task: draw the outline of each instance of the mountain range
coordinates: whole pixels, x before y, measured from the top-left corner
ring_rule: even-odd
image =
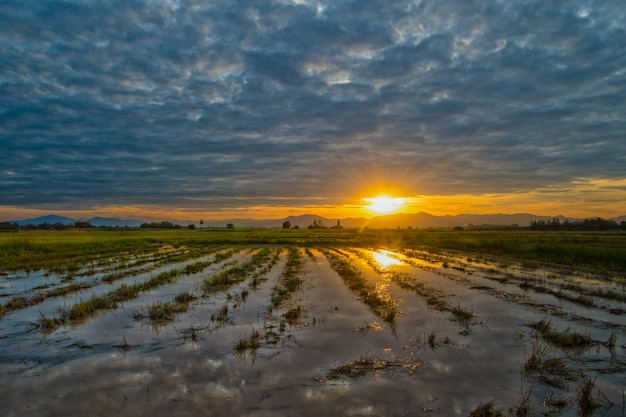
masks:
[[[566,220],[580,220],[561,216],[540,216],[526,213],[508,214],[466,214],[438,216],[423,212],[417,213],[404,213],[379,216],[368,218],[361,217],[355,218],[332,219],[310,214],[291,216],[281,219],[260,220],[243,218],[217,221],[205,220],[203,227],[225,227],[229,224],[239,227],[281,228],[287,220],[292,226],[305,228],[317,221],[328,227],[334,226],[338,223],[345,228],[360,228],[364,227],[375,228],[450,228],[460,226],[464,227],[471,226],[475,227],[488,226],[507,226],[516,225],[522,227],[530,225],[532,221],[543,220],[549,220],[556,217],[562,222]],[[78,221],[87,221],[92,225],[96,227],[104,226],[109,227],[138,227],[143,223],[154,221],[154,219],[130,219],[95,217],[88,219],[76,219],[55,215],[48,215],[35,218],[9,221],[20,225],[31,224],[36,226],[42,223],[71,225]],[[185,226],[192,224],[200,227],[199,220],[168,220],[173,223]],[[626,215],[610,219],[619,223],[626,220]]]
[[[55,215],[47,215],[35,218],[9,221],[11,223],[15,223],[21,226],[27,224],[38,225],[46,223],[53,224],[60,223],[64,225],[72,225],[79,221],[89,222],[93,226],[98,227],[102,226],[113,227],[137,227],[144,223],[144,220],[132,219],[106,218],[102,217],[93,217],[89,219],[75,219],[63,216]]]

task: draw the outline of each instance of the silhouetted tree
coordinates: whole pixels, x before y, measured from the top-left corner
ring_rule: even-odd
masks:
[[[183,226],[167,221],[161,221],[163,222],[158,222],[144,223],[140,225],[140,228],[148,228],[167,229],[179,229],[183,227]]]
[[[282,228],[285,229],[290,229],[291,227],[291,222],[289,221],[284,221],[282,225]]]
[[[317,219],[313,221],[313,224],[308,226],[309,229],[315,229],[326,228],[321,219]]]
[[[89,228],[93,227],[90,223],[89,221],[78,221],[74,223],[74,226],[79,229],[84,228]]]
[[[19,225],[16,223],[5,222],[1,222],[0,225],[0,230],[17,230],[19,229]]]
[[[599,217],[588,218],[580,220],[574,220],[564,219],[562,223],[559,218],[556,217],[549,220],[541,219],[535,221],[531,221],[530,228],[532,230],[540,230],[544,231],[551,230],[567,230],[590,231],[598,231],[616,229],[622,227],[616,221],[603,219]]]

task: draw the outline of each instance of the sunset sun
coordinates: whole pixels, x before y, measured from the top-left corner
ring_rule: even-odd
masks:
[[[391,213],[399,210],[403,205],[406,199],[402,198],[395,198],[383,196],[372,198],[365,198],[364,200],[370,204],[366,207],[372,211],[381,214]]]

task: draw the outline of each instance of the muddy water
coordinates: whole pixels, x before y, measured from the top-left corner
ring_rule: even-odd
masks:
[[[28,309],[10,314],[0,321],[0,408],[6,416],[152,415],[157,416],[288,416],[350,415],[355,416],[464,416],[480,404],[494,399],[499,409],[522,405],[526,396],[534,414],[549,413],[560,416],[577,416],[576,391],[581,384],[577,371],[596,377],[596,389],[616,405],[605,404],[596,411],[609,416],[622,416],[622,394],[625,388],[624,323],[603,310],[580,307],[548,295],[521,290],[518,284],[495,280],[482,274],[413,263],[396,252],[348,251],[347,256],[369,282],[384,284],[385,291],[398,303],[400,314],[395,323],[386,323],[351,292],[319,251],[313,251],[314,258],[304,257],[305,265],[299,273],[304,284],[282,307],[271,308],[271,297],[284,269],[287,255],[264,276],[266,280],[253,289],[247,281],[208,297],[199,296],[198,281],[218,268],[179,279],[175,284],[155,289],[118,308],[73,327],[62,327],[46,337],[24,325],[36,311]],[[617,335],[613,350],[597,344],[585,352],[571,353],[551,347],[550,354],[564,358],[574,377],[559,388],[542,384],[536,377],[524,371],[524,363],[532,351],[533,330],[527,324],[549,319],[557,329],[573,329],[602,341]],[[200,297],[168,324],[155,324],[132,316],[156,301],[167,301],[184,290]],[[471,311],[473,317],[468,325],[454,321],[450,311],[430,308],[427,299],[394,283],[386,272],[399,272],[413,283],[420,283],[444,294],[447,305]],[[261,335],[260,347],[236,354],[235,344],[256,331]],[[359,361],[369,364],[357,375],[338,374],[332,371]],[[302,314],[297,322],[285,323],[286,313],[297,307]],[[544,405],[544,397],[564,399],[564,407]],[[504,297],[503,293],[527,297],[525,301]],[[216,321],[216,313],[226,310],[226,317]],[[366,262],[367,255],[373,257],[378,265]],[[540,308],[549,303],[553,309]]]

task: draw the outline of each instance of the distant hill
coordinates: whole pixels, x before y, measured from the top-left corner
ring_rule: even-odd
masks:
[[[369,220],[367,226],[371,228],[406,228],[410,227],[414,228],[443,227],[455,227],[457,224],[445,218],[436,216],[423,212],[408,214],[404,213],[380,216],[375,217]]]
[[[143,223],[143,220],[111,218],[95,217],[88,219],[74,219],[63,216],[53,215],[48,215],[39,217],[28,219],[10,221],[10,223],[15,223],[21,226],[29,224],[36,226],[46,223],[51,224],[60,223],[64,225],[72,225],[78,221],[88,221],[92,226],[97,227],[103,226],[112,227],[137,227]]]
[[[10,223],[15,223],[21,226],[27,224],[38,225],[46,223],[52,224],[59,223],[66,225],[74,224],[77,220],[66,217],[55,215],[48,215],[44,216],[38,217],[37,218],[18,220],[10,221]]]
[[[94,217],[87,220],[92,226],[97,227],[103,226],[112,227],[139,227],[145,221],[133,219],[108,218],[98,217]]]
[[[544,219],[551,219],[554,217],[559,217],[562,222],[565,218],[562,216],[541,216],[525,213],[519,213],[515,214],[488,214],[484,215],[472,214],[463,214],[452,216],[442,216],[442,218],[448,219],[457,226],[464,226],[462,227],[473,225],[473,226],[490,225],[517,225],[521,227],[525,227],[530,226],[531,222],[534,221]]]
[[[562,216],[540,216],[526,213],[506,214],[466,214],[438,216],[423,212],[417,213],[402,213],[378,216],[371,218],[328,218],[312,214],[307,214],[277,219],[260,219],[238,218],[227,220],[205,220],[202,227],[225,227],[229,224],[240,227],[281,228],[284,222],[289,221],[292,227],[306,228],[316,222],[320,222],[327,227],[335,226],[339,222],[345,228],[360,228],[364,227],[375,228],[434,228],[471,227],[507,226],[516,225],[520,227],[529,227],[532,221],[543,220],[549,220],[556,217],[562,222],[566,220],[573,221],[581,219],[569,218]],[[44,223],[55,224],[73,225],[76,221],[89,221],[94,227],[138,227],[143,223],[154,221],[159,222],[163,219],[130,219],[95,217],[88,219],[76,219],[55,215],[48,215],[35,218],[9,221],[20,225],[31,224],[36,226]],[[168,220],[173,223],[184,226],[194,224],[199,227],[199,221],[189,220]],[[626,220],[626,215],[610,219],[619,223]]]

